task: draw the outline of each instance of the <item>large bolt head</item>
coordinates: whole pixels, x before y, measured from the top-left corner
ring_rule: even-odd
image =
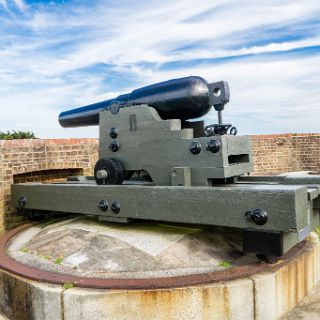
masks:
[[[210,125],[208,127],[207,125],[204,129],[204,133],[206,137],[212,136],[214,133],[214,127]]]
[[[112,127],[109,131],[109,134],[112,139],[116,139],[118,135],[118,133],[117,129],[113,127],[113,129]]]
[[[194,140],[191,144],[189,149],[192,154],[195,155],[199,154],[201,151],[201,144],[199,142],[195,141]]]
[[[23,208],[24,208],[27,202],[27,198],[24,196],[23,196],[19,198],[18,203],[18,207],[22,209]]]
[[[218,153],[221,148],[221,142],[218,140],[212,139],[214,140],[211,140],[207,143],[206,148],[207,150],[212,152],[213,153]]]
[[[111,210],[116,214],[118,214],[120,211],[120,204],[116,201],[114,201],[111,206]]]
[[[112,105],[110,107],[110,112],[115,115],[119,113],[120,107],[121,106],[117,103],[112,103]]]
[[[113,142],[109,145],[109,149],[113,152],[117,152],[119,149],[119,143],[116,141],[111,141]]]
[[[268,217],[267,212],[262,209],[259,208],[254,210],[245,212],[245,216],[248,221],[252,221],[256,224],[259,225],[263,225],[268,221]]]
[[[102,211],[107,211],[109,206],[108,202],[105,200],[101,200],[98,206]]]

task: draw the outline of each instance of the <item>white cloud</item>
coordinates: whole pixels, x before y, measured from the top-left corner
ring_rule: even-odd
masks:
[[[289,27],[301,36],[299,28],[309,21],[316,20],[320,12],[320,2],[308,0],[301,2],[271,0],[267,1],[243,1],[221,0],[217,1],[205,0],[201,1],[189,0],[182,1],[156,0],[143,3],[107,3],[103,1],[84,6],[67,3],[61,5],[47,4],[27,6],[22,0],[8,1],[0,0],[0,4],[9,8],[12,3],[23,12],[19,15],[12,13],[6,17],[0,29],[3,35],[0,41],[0,129],[32,129],[40,136],[82,136],[86,134],[96,134],[96,130],[73,129],[66,131],[58,127],[57,114],[63,109],[111,97],[117,93],[103,93],[105,75],[82,70],[97,64],[112,65],[110,72],[129,75],[141,85],[192,74],[202,76],[211,81],[223,79],[230,81],[231,91],[231,102],[225,111],[227,119],[236,122],[242,132],[273,132],[318,130],[316,117],[320,117],[318,91],[320,80],[316,68],[319,63],[319,55],[285,55],[287,51],[320,46],[319,25],[315,24],[303,38],[287,38]],[[238,61],[225,61],[197,64],[188,64],[195,59],[211,59],[254,55]],[[170,67],[160,68],[165,63],[172,63],[185,61],[179,68]],[[301,121],[301,112],[299,108],[303,108],[307,121]],[[263,123],[256,124],[252,119],[265,119]],[[268,53],[282,53],[269,58]],[[278,28],[277,35],[269,28]],[[216,117],[210,113],[209,118]],[[24,117],[20,116],[23,109]]]
[[[228,80],[231,88],[231,101],[226,107],[224,114],[225,121],[235,124],[241,133],[299,132],[317,131],[320,117],[318,91],[320,76],[314,66],[320,65],[320,56],[304,59],[298,58],[282,61],[260,61],[253,58],[245,62],[232,62],[220,65],[207,65],[179,70],[164,71],[151,74],[144,79],[143,84],[156,82],[168,79],[190,75],[200,75],[210,81],[217,81],[223,79]],[[62,85],[48,89],[29,92],[6,96],[0,98],[1,104],[10,106],[10,108],[2,108],[0,125],[6,125],[5,129],[11,129],[13,121],[19,128],[23,127],[29,130],[35,130],[39,136],[44,137],[92,136],[97,134],[97,129],[83,128],[66,130],[59,127],[57,120],[58,112],[73,106],[101,100],[117,96],[120,92],[113,92],[106,95],[98,96],[94,89],[95,82],[77,86],[68,86]],[[209,123],[216,122],[216,115],[213,110],[205,117]],[[126,88],[130,90],[134,88]]]
[[[21,10],[25,10],[26,9],[26,5],[24,1],[22,0],[14,0],[15,5]]]
[[[151,7],[147,5],[145,9],[132,15],[128,15],[129,8],[120,10],[114,14],[110,11],[99,7],[99,11],[90,13],[95,22],[92,27],[90,19],[88,24],[97,34],[95,38],[80,42],[73,51],[57,58],[50,64],[46,58],[31,60],[30,67],[50,75],[62,74],[71,70],[86,67],[98,62],[118,64],[133,64],[139,62],[161,63],[178,60],[217,57],[240,54],[268,52],[286,50],[286,48],[306,45],[302,42],[274,44],[251,48],[244,48],[230,52],[223,49],[225,43],[235,32],[238,38],[248,38],[247,31],[273,24],[279,25],[304,18],[308,14],[315,15],[315,4],[311,1],[306,1],[300,4],[283,1],[281,5],[274,1],[255,5],[250,1],[239,2],[221,1],[212,6],[212,1],[202,1],[200,5],[195,6],[195,1],[179,1],[161,2],[155,1]],[[36,14],[32,20],[28,22],[38,31],[50,27],[55,28],[65,24],[66,28],[77,27],[86,20],[82,15],[89,14],[85,9],[77,18],[73,17],[64,19],[66,22],[60,20],[58,15],[52,15],[48,13]],[[192,50],[186,53],[182,51],[174,54],[170,53],[170,49],[176,49],[178,45],[182,46],[199,41],[208,41],[205,50]],[[213,14],[211,19],[203,19],[193,22],[185,21],[200,13],[209,10],[225,5],[223,10],[219,9]],[[319,44],[319,38],[309,40],[310,42]],[[234,39],[235,45],[239,39]]]
[[[1,5],[5,8],[7,8],[7,4],[6,0],[0,0],[0,5]]]
[[[25,10],[27,6],[26,5],[24,1],[22,0],[12,0],[12,2],[18,9],[22,11],[23,10]],[[8,9],[9,5],[10,5],[10,1],[6,0],[0,0],[0,6],[1,4],[4,8]]]

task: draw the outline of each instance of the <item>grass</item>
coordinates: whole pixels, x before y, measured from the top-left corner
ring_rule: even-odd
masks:
[[[65,282],[63,285],[63,289],[66,290],[70,289],[76,286],[75,285],[73,282]]]
[[[47,260],[51,260],[51,257],[48,255],[42,255],[44,256],[40,256],[40,258]]]
[[[21,247],[19,251],[24,253],[28,253],[29,251],[30,250],[25,247],[22,247],[22,249]]]
[[[232,265],[230,261],[221,261],[219,265],[225,268],[233,267],[232,266]]]
[[[57,257],[59,258],[55,259],[54,263],[58,265],[61,265],[63,261],[64,258],[62,257]]]

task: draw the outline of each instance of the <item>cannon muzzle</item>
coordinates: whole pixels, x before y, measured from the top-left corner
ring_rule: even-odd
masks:
[[[62,127],[75,127],[99,125],[99,113],[104,110],[109,109],[116,104],[120,107],[127,107],[131,105],[146,104],[156,109],[162,119],[177,119],[186,120],[200,117],[204,115],[214,106],[217,111],[221,111],[225,103],[229,102],[229,90],[227,82],[222,81],[214,83],[209,83],[201,77],[192,76],[184,78],[175,79],[155,84],[137,89],[130,93],[121,95],[115,98],[63,112],[59,116],[59,122]]]

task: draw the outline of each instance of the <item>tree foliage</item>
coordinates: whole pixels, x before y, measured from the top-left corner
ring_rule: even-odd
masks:
[[[34,133],[33,132],[25,131],[14,131],[16,130],[9,131],[9,130],[5,132],[1,131],[0,132],[0,140],[5,140],[24,139],[36,139],[36,137]]]

